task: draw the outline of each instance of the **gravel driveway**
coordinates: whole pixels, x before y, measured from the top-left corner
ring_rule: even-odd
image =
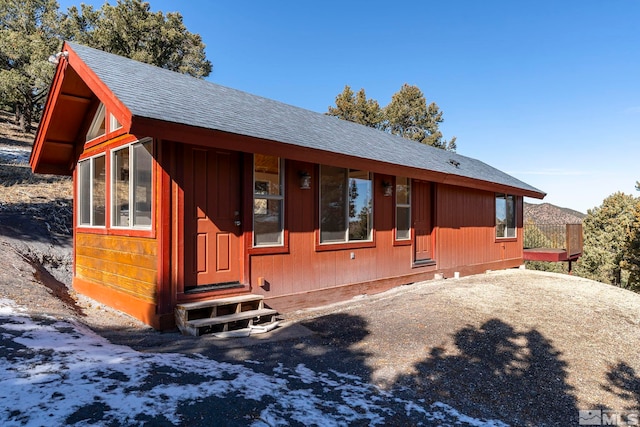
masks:
[[[604,284],[564,275],[522,270],[507,270],[453,280],[423,282],[313,313],[311,317],[300,321],[331,344],[347,348],[362,361],[372,382],[388,388],[407,387],[417,396],[428,401],[441,400],[472,416],[496,418],[515,425],[576,425],[579,410],[608,409],[625,416],[640,410],[640,295]]]

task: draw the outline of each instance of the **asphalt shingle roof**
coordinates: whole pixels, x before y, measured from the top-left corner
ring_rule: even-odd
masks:
[[[328,151],[361,158],[422,169],[495,183],[531,192],[545,194],[540,190],[478,160],[412,141],[371,128],[293,106],[150,65],[74,43],[67,44],[129,110],[136,116],[271,140],[317,150]]]

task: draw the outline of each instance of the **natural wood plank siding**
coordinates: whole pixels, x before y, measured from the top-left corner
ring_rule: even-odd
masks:
[[[87,281],[114,289],[151,303],[155,302],[156,298],[157,272],[157,243],[155,239],[85,233],[84,233],[76,233],[76,276]]]
[[[90,268],[115,275],[126,277],[142,282],[153,284],[157,273],[155,269],[147,269],[136,266],[123,264],[116,262],[77,255],[77,261],[78,265]]]
[[[98,270],[81,266],[78,266],[76,270],[77,277],[93,284],[96,284],[122,292],[135,297],[146,302],[155,303],[155,284],[143,282],[120,275],[113,274]]]
[[[157,262],[155,255],[147,255],[136,253],[125,252],[102,247],[98,248],[94,247],[84,246],[77,249],[79,255],[98,260],[104,260],[110,263],[113,263],[129,265],[151,270],[156,270]]]

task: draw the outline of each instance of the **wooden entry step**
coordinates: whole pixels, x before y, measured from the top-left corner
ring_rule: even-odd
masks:
[[[277,311],[264,307],[263,296],[259,295],[248,294],[238,296],[187,303],[177,304],[175,309],[176,323],[180,331],[185,335],[199,336],[205,334],[222,334],[234,331],[249,331],[253,326],[274,324]]]

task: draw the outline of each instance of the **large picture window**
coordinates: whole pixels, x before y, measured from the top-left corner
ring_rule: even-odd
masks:
[[[411,240],[411,179],[404,177],[396,177],[396,240]]]
[[[514,195],[500,194],[496,194],[496,238],[516,238],[516,198]]]
[[[372,220],[373,216],[372,179],[370,172],[322,165],[320,169],[320,243],[336,243],[356,241],[372,241]]]
[[[253,247],[283,246],[283,223],[284,186],[283,161],[278,157],[254,154],[254,162],[253,185],[254,191],[253,206]]]
[[[79,205],[78,216],[78,224],[82,226],[105,226],[106,186],[105,156],[101,155],[79,162],[77,179],[78,181],[78,191]]]
[[[111,198],[112,226],[117,227],[138,228],[151,229],[152,211],[152,142],[148,140],[143,142],[135,143],[112,152],[112,175]]]

